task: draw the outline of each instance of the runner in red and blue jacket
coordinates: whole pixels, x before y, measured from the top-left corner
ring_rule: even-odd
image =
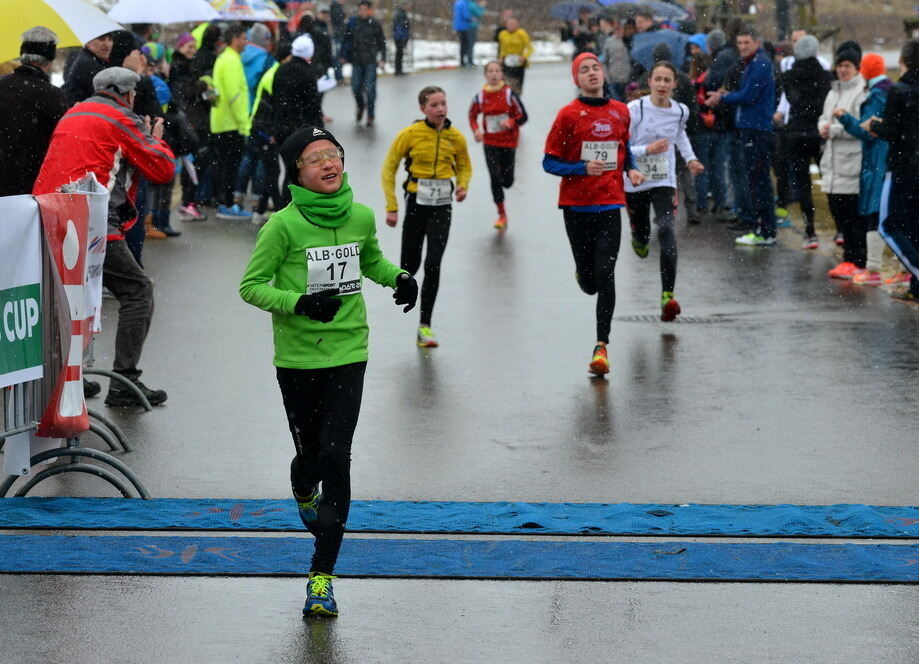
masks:
[[[630,118],[629,109],[622,103],[603,96],[604,75],[602,66],[594,53],[582,53],[572,62],[572,76],[582,95],[560,110],[546,140],[543,169],[562,178],[558,205],[563,211],[565,225],[575,262],[577,283],[585,293],[598,296],[596,309],[597,339],[589,369],[594,375],[601,376],[609,372],[607,347],[615,302],[614,272],[621,239],[621,209],[625,203],[623,172],[636,187],[644,181],[644,176],[634,166],[628,145]]]

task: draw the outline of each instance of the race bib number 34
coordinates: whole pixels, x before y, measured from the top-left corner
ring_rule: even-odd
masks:
[[[581,151],[581,161],[587,161],[598,160],[604,162],[603,171],[618,170],[618,141],[583,141]]]
[[[337,289],[341,295],[349,295],[361,292],[361,282],[359,244],[356,242],[348,244],[315,248],[306,248],[306,254],[308,273],[307,295],[332,289]]]
[[[639,169],[646,178],[655,181],[666,180],[669,176],[669,159],[667,153],[661,153],[657,154],[646,154],[636,159]]]

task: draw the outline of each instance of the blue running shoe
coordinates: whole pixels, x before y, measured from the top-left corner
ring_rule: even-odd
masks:
[[[239,219],[240,220],[250,220],[253,214],[241,208],[237,203],[231,206],[222,205],[218,206],[216,217],[220,219],[231,220]]]
[[[318,510],[321,499],[321,493],[318,492],[318,484],[313,486],[312,490],[306,497],[302,497],[295,492],[293,494],[298,507],[299,514],[302,521],[307,528],[318,518]]]
[[[311,572],[307,584],[307,598],[303,610],[303,616],[329,616],[334,617],[338,615],[337,605],[333,594],[332,579],[337,577],[319,572]]]

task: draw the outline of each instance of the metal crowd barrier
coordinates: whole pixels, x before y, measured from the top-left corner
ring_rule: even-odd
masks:
[[[36,430],[54,387],[54,378],[60,373],[64,360],[60,353],[60,333],[56,313],[59,303],[55,289],[51,286],[52,260],[44,242],[42,248],[42,304],[44,324],[44,378],[23,383],[0,389],[0,452],[9,436]],[[109,453],[80,445],[82,436],[66,440],[63,446],[31,455],[28,467],[22,468],[18,475],[6,475],[0,472],[0,498],[6,497],[17,483],[22,480],[13,495],[22,497],[47,478],[66,473],[82,473],[97,476],[112,485],[126,498],[139,497],[147,500],[151,497],[141,481],[125,463]],[[100,438],[112,452],[131,452],[131,447],[123,431],[112,421],[97,411],[88,408],[91,432]],[[92,373],[110,375],[102,370],[92,370]],[[39,465],[45,465],[40,471],[35,467]],[[91,459],[95,464],[85,463]],[[123,379],[116,375],[115,380]]]

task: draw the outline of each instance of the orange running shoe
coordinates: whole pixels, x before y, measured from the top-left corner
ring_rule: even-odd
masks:
[[[665,322],[673,321],[681,312],[680,304],[676,301],[672,292],[663,292],[661,298],[661,308],[662,306],[661,320]]]
[[[598,376],[602,376],[609,373],[609,361],[606,346],[598,345],[594,348],[592,360],[589,365],[589,372]]]
[[[906,272],[898,272],[898,273],[884,280],[884,285],[897,285],[903,283],[910,283],[910,273]]]
[[[507,220],[506,216],[502,215],[496,220],[494,224],[494,228],[499,230],[503,230],[507,228]]]
[[[836,279],[851,280],[855,274],[859,273],[863,269],[857,267],[854,263],[846,261],[839,264],[835,267],[828,271],[828,277]]]

